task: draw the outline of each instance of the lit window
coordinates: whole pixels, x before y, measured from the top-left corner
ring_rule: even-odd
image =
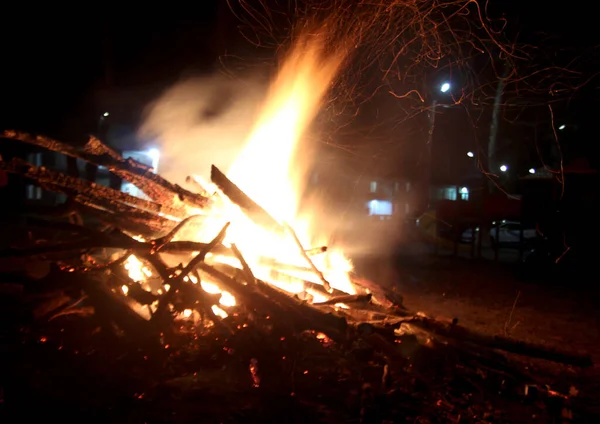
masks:
[[[371,181],[370,186],[370,191],[371,193],[375,193],[377,190],[377,182],[375,181]]]
[[[455,187],[450,187],[443,189],[443,193],[442,197],[443,199],[452,200],[456,200],[457,196],[457,191]]]
[[[391,201],[381,200],[372,200],[367,203],[369,211],[369,216],[388,216],[392,215],[393,210],[393,206]]]
[[[467,187],[463,187],[459,189],[460,194],[460,198],[465,201],[469,199],[469,191]]]

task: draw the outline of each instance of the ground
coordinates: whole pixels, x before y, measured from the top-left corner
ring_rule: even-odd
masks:
[[[525,341],[589,354],[596,364],[600,364],[600,311],[598,307],[598,290],[591,282],[595,280],[590,276],[587,282],[566,280],[556,283],[518,281],[515,261],[474,260],[463,257],[453,257],[448,254],[436,256],[429,250],[412,244],[400,250],[400,254],[392,259],[372,258],[363,262],[361,267],[372,279],[397,287],[404,297],[404,304],[408,309],[422,312],[433,317],[458,318],[461,324],[484,333],[506,335]],[[597,365],[590,372],[598,375],[600,369]]]
[[[357,418],[362,412],[364,381],[381,385],[383,364],[372,359],[380,357],[361,345],[339,351],[336,346],[326,347],[310,332],[292,337],[259,336],[252,328],[242,329],[222,342],[210,335],[192,344],[194,351],[173,349],[166,361],[146,364],[147,356],[118,344],[113,348],[106,335],[96,331],[94,320],[64,316],[64,321],[54,320],[51,328],[33,326],[26,331],[16,321],[15,343],[2,345],[10,366],[0,372],[10,377],[11,384],[0,386],[0,404],[18,406],[10,411],[22,414],[33,403],[44,415],[64,417],[65,404],[73,414],[88,417],[101,412],[106,422],[195,422],[199,414],[230,417],[224,422],[255,422],[250,417],[260,417],[263,422],[282,422],[281,417],[294,417],[293,422],[315,422],[317,416],[324,422],[347,422],[348,417]],[[595,307],[595,291],[573,280],[558,284],[526,283],[516,279],[514,262],[477,261],[445,254],[438,257],[417,243],[410,243],[392,258],[379,256],[357,261],[358,272],[382,285],[393,286],[402,294],[407,308],[435,317],[458,318],[460,324],[483,333],[507,335],[526,341],[590,354],[596,363],[600,363],[600,345],[597,331],[600,312]],[[480,422],[480,414],[502,414],[502,418],[487,420],[483,422],[548,422],[562,415],[563,403],[576,412],[575,422],[596,422],[600,412],[598,380],[600,373],[597,365],[583,371],[574,367],[562,367],[510,357],[511,361],[529,368],[517,379],[503,372],[504,362],[498,362],[500,372],[488,372],[468,349],[454,351],[442,342],[433,348],[419,346],[418,356],[405,338],[396,350],[405,354],[390,366],[395,376],[393,388],[372,409],[388,416],[403,416],[406,422],[418,422],[422,414],[447,421],[421,421],[433,422]],[[522,389],[534,375],[536,382],[548,384],[559,393],[579,392],[577,399],[559,400],[559,410],[550,409],[551,403],[525,399]],[[250,381],[249,358],[258,358],[264,379],[260,393],[254,390]],[[561,378],[538,373],[541,368]],[[80,350],[87,342],[94,349]],[[35,263],[28,262],[28,270],[32,272]],[[18,322],[16,314],[6,314]]]

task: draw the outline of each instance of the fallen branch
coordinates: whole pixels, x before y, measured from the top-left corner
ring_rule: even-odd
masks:
[[[124,159],[116,152],[92,136],[84,148],[83,152],[74,147],[45,136],[34,136],[30,134],[13,130],[8,130],[1,134],[0,138],[14,139],[60,153],[70,157],[77,158],[96,166],[103,166],[111,172],[121,178],[132,183],[151,198],[163,204],[171,204],[176,196],[181,201],[196,207],[203,207],[208,203],[208,199],[201,195],[190,192],[177,185],[171,183],[153,172],[151,168],[131,159]]]
[[[556,362],[583,367],[588,367],[593,364],[589,355],[582,355],[557,349],[517,340],[499,335],[493,336],[479,333],[454,323],[450,325],[424,316],[416,316],[411,319],[404,322],[429,332],[433,334],[462,342],[467,342],[488,348],[502,350],[520,355],[543,359]]]
[[[14,158],[9,162],[0,161],[0,169],[9,172],[21,175],[37,182],[43,187],[56,192],[63,193],[69,196],[75,197],[81,195],[92,201],[98,200],[100,205],[108,203],[118,207],[119,203],[134,206],[140,210],[171,216],[183,219],[185,216],[185,211],[180,209],[146,200],[135,197],[123,192],[88,181],[73,177],[67,175],[44,167],[38,167],[17,158]]]

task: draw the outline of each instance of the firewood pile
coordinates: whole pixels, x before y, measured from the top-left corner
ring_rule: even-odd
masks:
[[[42,136],[7,130],[1,138],[17,140],[67,156],[68,173],[33,165],[19,158],[0,162],[0,170],[21,176],[41,188],[68,196],[64,206],[33,210],[20,221],[23,237],[0,251],[3,315],[12,331],[4,344],[12,367],[2,391],[3,403],[20,416],[94,417],[106,422],[497,422],[566,420],[588,411],[574,386],[547,387],[547,380],[528,371],[499,351],[583,368],[592,364],[588,357],[502,337],[476,333],[454,321],[440,321],[406,309],[398,293],[345,271],[342,285],[320,266],[327,262],[328,248],[306,246],[291,226],[275,219],[213,165],[210,184],[190,176],[192,191],[171,183],[142,164],[125,158],[93,137],[82,150]],[[260,250],[266,241],[258,231],[251,243],[236,244],[236,221],[241,219],[295,248],[295,260]],[[75,159],[106,169],[116,178],[135,184],[148,198],[142,199],[79,176]],[[213,218],[226,203],[236,214]],[[26,404],[41,405],[32,411]]]

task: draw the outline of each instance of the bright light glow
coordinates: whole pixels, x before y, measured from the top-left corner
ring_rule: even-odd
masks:
[[[158,169],[158,165],[160,156],[160,154],[159,150],[155,148],[150,148],[147,153],[150,157],[152,160],[152,167],[154,171],[154,173],[157,173]]]
[[[471,158],[475,157],[474,156],[474,153],[470,151],[468,153],[467,151],[467,156]]]
[[[508,170],[508,166],[506,165],[501,165],[500,167],[500,171],[505,172]]]
[[[467,187],[464,187],[460,188],[460,193],[463,194],[468,194],[469,192],[468,188]]]
[[[103,115],[103,117],[108,117],[109,116],[109,112],[104,112]]]
[[[557,128],[560,130],[564,130],[566,127],[566,125],[562,124],[564,125],[561,125]]]
[[[445,82],[441,85],[440,90],[443,94],[444,93],[448,92],[450,90],[451,86],[449,82]]]
[[[393,211],[392,201],[382,200],[370,200],[367,204],[369,211],[370,216],[376,215],[374,216],[387,215],[392,215]]]
[[[533,168],[531,168],[527,171],[531,174],[535,174],[536,172],[537,171]]]

